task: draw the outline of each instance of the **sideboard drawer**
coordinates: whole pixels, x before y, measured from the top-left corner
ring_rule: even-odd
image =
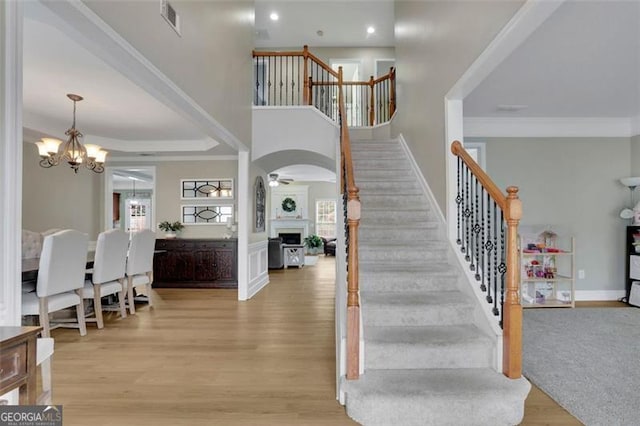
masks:
[[[27,345],[23,343],[6,349],[3,349],[0,355],[0,387],[10,386],[13,383],[20,380],[26,376],[27,368]]]

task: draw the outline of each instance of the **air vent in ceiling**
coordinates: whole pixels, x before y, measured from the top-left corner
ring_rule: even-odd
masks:
[[[173,6],[166,0],[161,0],[161,14],[173,29],[175,30],[178,35],[181,35],[180,30],[180,18]]]

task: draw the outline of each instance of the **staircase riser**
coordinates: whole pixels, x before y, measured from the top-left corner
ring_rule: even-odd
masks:
[[[352,155],[354,161],[361,160],[403,160],[407,158],[405,153],[400,150],[353,150]]]
[[[407,160],[403,159],[391,159],[386,158],[382,159],[354,159],[353,163],[355,170],[370,169],[387,169],[385,170],[409,169],[411,166]]]
[[[457,277],[436,277],[411,273],[398,273],[393,275],[382,273],[360,273],[361,290],[369,292],[406,291],[448,291],[457,289]]]
[[[356,184],[360,190],[360,195],[422,195],[422,190],[419,186],[415,185],[408,186],[401,182],[368,181],[358,181]]]
[[[367,369],[416,369],[439,368],[487,368],[491,367],[492,350],[489,343],[483,342],[455,345],[449,345],[437,346],[381,343],[365,341],[366,354],[365,359]]]
[[[350,395],[347,398],[347,414],[357,422],[369,426],[387,426],[391,425],[414,426],[439,426],[448,425],[452,426],[477,425],[506,426],[520,423],[524,413],[524,406],[523,401],[517,398],[497,400],[488,395],[483,398],[452,398],[449,394],[426,399],[418,397],[390,398],[377,395],[367,395],[361,399]]]
[[[400,178],[404,179],[409,178],[413,176],[413,171],[408,169],[395,170],[371,169],[357,170],[357,168],[354,172],[356,182],[360,179],[368,179],[372,180],[376,179],[381,180],[386,180],[392,178]]]
[[[443,250],[423,250],[401,249],[369,249],[365,246],[359,246],[359,260],[364,262],[369,261],[378,261],[382,262],[387,261],[403,260],[414,261],[431,261],[436,260],[441,261],[447,259],[447,253]]]
[[[395,211],[371,209],[363,209],[362,214],[361,221],[373,224],[378,223],[388,224],[394,227],[401,223],[404,225],[408,225],[414,223],[419,223],[432,222],[436,220],[435,214],[429,210],[399,210]]]
[[[371,326],[419,326],[442,325],[453,325],[470,324],[472,321],[472,307],[464,304],[452,306],[386,306],[365,306],[363,303],[363,319],[364,325]]]
[[[408,241],[434,241],[440,239],[442,232],[436,228],[416,227],[412,229],[404,229],[395,231],[382,228],[378,229],[373,229],[370,227],[360,230],[360,243],[371,242],[377,244],[381,244]]]
[[[372,208],[388,208],[390,211],[405,208],[421,208],[428,209],[430,206],[426,198],[421,195],[406,195],[402,196],[392,195],[370,195],[364,194],[360,196],[363,209]]]

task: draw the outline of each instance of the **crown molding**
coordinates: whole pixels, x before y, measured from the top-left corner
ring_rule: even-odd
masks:
[[[140,163],[149,162],[159,162],[182,161],[238,161],[238,155],[173,155],[171,156],[118,156],[114,157],[112,156],[108,157],[109,163],[132,162]]]
[[[529,117],[525,118],[507,117],[465,117],[464,122],[464,137],[629,137],[637,135],[640,122],[639,118],[616,117],[565,117],[561,118],[551,117]]]

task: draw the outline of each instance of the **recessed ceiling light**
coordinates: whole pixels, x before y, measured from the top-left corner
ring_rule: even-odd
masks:
[[[321,30],[319,30],[315,33],[320,37],[324,36],[323,35],[323,31]]]
[[[375,32],[375,28],[373,26],[369,26],[367,29],[367,33],[370,34],[376,33]]]
[[[270,15],[270,19],[274,21],[277,21],[279,19],[279,15],[275,12],[272,12]]]

